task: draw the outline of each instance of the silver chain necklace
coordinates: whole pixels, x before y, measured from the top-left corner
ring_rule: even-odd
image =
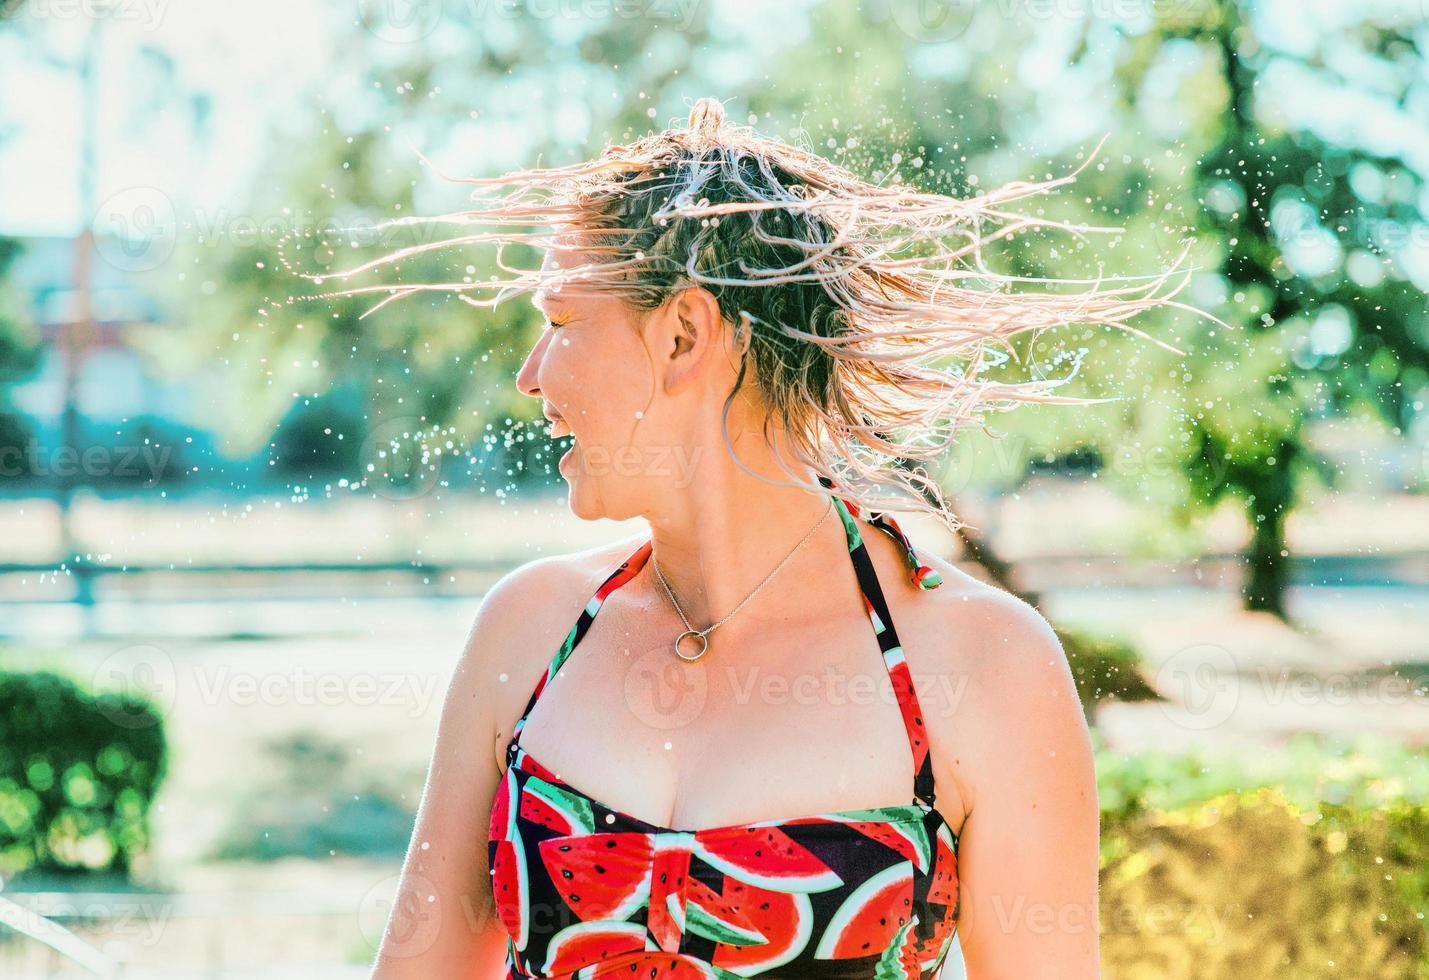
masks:
[[[695,662],[702,658],[708,650],[708,635],[731,618],[763,588],[774,576],[812,536],[827,518],[834,507],[833,499],[830,497],[829,506],[822,517],[780,563],[767,575],[765,579],[725,616],[717,622],[703,630],[695,630],[689,622],[660,570],[652,552],[651,563],[656,575],[686,628],[674,641],[674,652],[679,659],[686,662]],[[681,644],[688,636],[700,639],[701,645],[700,651],[692,656],[685,656],[681,651]]]

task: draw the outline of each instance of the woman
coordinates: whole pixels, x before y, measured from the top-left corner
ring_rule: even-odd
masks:
[[[890,465],[891,459],[936,459],[981,410],[1049,397],[1054,381],[995,385],[976,376],[1000,340],[1021,330],[1077,321],[1115,325],[1164,299],[1141,287],[1069,295],[988,290],[991,273],[954,271],[990,237],[969,230],[1007,201],[1058,184],[1018,185],[971,202],[872,185],[822,159],[726,123],[719,102],[700,100],[686,129],[655,134],[579,167],[532,171],[473,184],[514,187],[518,193],[468,217],[494,226],[549,225],[542,268],[515,281],[531,289],[548,322],[515,381],[571,445],[559,462],[573,512],[584,519],[644,517],[650,534],[529,563],[508,574],[484,597],[445,701],[432,766],[374,977],[857,977],[1088,978],[1097,976],[1098,812],[1089,739],[1066,659],[1049,624],[1027,604],[920,549],[876,505],[898,501],[953,521],[924,473]],[[964,235],[909,259],[905,245]]]

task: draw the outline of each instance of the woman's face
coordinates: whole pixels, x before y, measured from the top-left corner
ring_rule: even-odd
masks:
[[[642,331],[651,318],[632,308],[618,293],[581,290],[579,282],[569,282],[533,298],[548,322],[517,376],[518,389],[540,400],[554,437],[574,435],[574,445],[560,458],[559,471],[569,484],[572,511],[584,519],[630,517],[643,512],[642,503],[662,487],[651,485],[685,472],[673,461],[686,454],[681,425],[670,410],[670,400],[659,398],[658,374]],[[547,253],[544,269],[579,266],[588,260],[582,254],[554,249]]]

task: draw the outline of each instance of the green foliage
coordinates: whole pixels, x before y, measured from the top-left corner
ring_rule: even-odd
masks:
[[[1198,390],[1189,404],[1188,452],[1183,465],[1192,498],[1206,507],[1229,495],[1243,500],[1251,532],[1244,594],[1247,607],[1284,613],[1283,592],[1287,582],[1286,516],[1303,498],[1306,480],[1336,478],[1311,447],[1308,426],[1315,420],[1361,411],[1373,412],[1390,428],[1407,423],[1406,403],[1429,379],[1429,338],[1423,329],[1424,291],[1412,278],[1406,228],[1423,227],[1423,179],[1407,155],[1344,132],[1327,136],[1312,119],[1287,113],[1265,89],[1294,76],[1301,88],[1338,89],[1336,99],[1386,113],[1423,96],[1423,56],[1401,27],[1370,10],[1355,15],[1352,31],[1320,31],[1311,47],[1281,47],[1259,32],[1254,5],[1243,0],[1222,0],[1187,22],[1168,23],[1139,40],[1141,74],[1127,80],[1138,88],[1152,68],[1195,48],[1222,96],[1187,183],[1192,232],[1218,259],[1209,284],[1222,297],[1213,312],[1245,333],[1244,356],[1212,374],[1188,365]],[[1342,76],[1337,66],[1353,62],[1374,69]]]
[[[1202,802],[1217,795],[1273,786],[1290,801],[1307,809],[1322,803],[1366,809],[1429,805],[1429,752],[1382,739],[1365,737],[1349,741],[1326,741],[1308,734],[1291,739],[1283,751],[1242,755],[1200,753],[1178,754],[1139,752],[1131,755],[1113,752],[1098,744],[1097,758],[1098,796],[1106,819],[1120,822],[1154,810],[1171,810]]]
[[[1287,977],[1336,979],[1346,976],[1407,980],[1429,976],[1429,936],[1424,917],[1429,898],[1429,807],[1403,802],[1379,809],[1331,804],[1301,807],[1273,788],[1223,794],[1198,805],[1142,812],[1104,821],[1100,903],[1102,959],[1109,973],[1127,978],[1196,978]]]
[[[555,66],[582,91],[629,89],[626,67],[639,64],[651,37],[629,18],[493,16],[474,31],[459,9],[441,12],[455,23],[438,57],[428,45],[397,45],[375,39],[387,25],[352,26],[342,43],[371,68],[372,85],[345,92],[340,108],[298,110],[272,132],[272,143],[291,148],[253,191],[245,212],[226,226],[179,243],[180,264],[194,270],[173,287],[182,318],[195,325],[193,343],[175,351],[168,335],[157,331],[144,345],[178,371],[216,357],[232,370],[231,405],[218,412],[232,446],[245,453],[263,446],[279,423],[338,389],[355,393],[364,423],[357,444],[371,432],[385,447],[392,432],[418,445],[398,450],[419,457],[432,450],[478,453],[500,448],[509,462],[511,483],[550,478],[555,462],[548,439],[530,436],[522,422],[540,422],[539,405],[518,392],[513,381],[539,332],[540,314],[518,296],[492,309],[473,307],[443,291],[406,297],[363,317],[388,296],[387,285],[475,282],[506,276],[489,248],[463,244],[423,249],[465,233],[459,224],[417,223],[376,227],[383,221],[461,211],[467,205],[466,188],[424,172],[414,147],[454,177],[486,175],[510,168],[586,157],[600,124],[650,123],[632,97],[605,114],[550,83]],[[321,433],[323,440],[305,439],[299,454],[278,446],[286,464],[342,462],[352,450],[336,444],[336,434]],[[530,248],[507,248],[499,260],[512,268],[535,268],[541,260]],[[347,279],[340,273],[409,248],[402,260]],[[374,286],[377,291],[349,298],[314,298],[322,292]],[[694,42],[702,27],[683,23],[677,40]],[[669,26],[665,10],[646,12],[654,26]],[[586,131],[578,140],[569,130],[577,119]],[[318,285],[293,273],[331,277]],[[474,299],[488,302],[492,292],[472,292]],[[507,85],[520,99],[495,94]]]
[[[1365,738],[1333,743],[1302,735],[1281,751],[1231,756],[1141,754],[1126,756],[1097,749],[1098,794],[1102,812],[1101,896],[1102,958],[1109,975],[1134,978],[1308,977],[1329,980],[1345,976],[1405,980],[1429,978],[1429,934],[1424,921],[1429,902],[1429,753],[1389,741]]]
[[[1134,646],[1118,638],[1096,637],[1074,630],[1058,628],[1057,633],[1068,659],[1079,697],[1089,716],[1094,714],[1095,705],[1102,700],[1142,701],[1159,699],[1159,695],[1149,686],[1140,672],[1141,659]]]
[[[1001,443],[967,432],[949,490],[976,484],[1016,488],[1036,464],[1088,450],[1103,462],[1092,476],[1147,504],[1148,539],[1165,538],[1169,516],[1187,528],[1228,497],[1244,508],[1247,528],[1245,603],[1281,614],[1288,571],[1285,517],[1321,484],[1341,477],[1312,447],[1315,424],[1348,415],[1371,417],[1396,434],[1411,423],[1429,376],[1423,273],[1415,273],[1414,241],[1424,226],[1424,181],[1409,152],[1351,128],[1325,129],[1311,106],[1294,113],[1290,84],[1385,118],[1402,115],[1425,95],[1423,54],[1410,35],[1414,22],[1373,8],[1348,9],[1287,45],[1247,0],[1156,10],[1153,19],[1134,25],[1109,17],[1086,18],[1058,41],[1050,24],[973,16],[964,38],[979,37],[977,45],[911,45],[905,71],[918,82],[905,104],[881,113],[888,123],[862,143],[925,148],[931,166],[904,176],[930,192],[978,190],[1005,179],[1065,173],[1082,162],[1100,132],[1111,138],[1072,188],[1032,204],[1031,214],[1080,225],[1123,229],[1117,235],[1039,233],[1014,236],[986,254],[992,268],[1021,275],[1078,279],[1155,273],[1187,244],[1194,273],[1181,297],[1231,325],[1231,330],[1173,309],[1137,319],[1135,326],[1186,351],[1184,358],[1112,329],[1070,327],[1018,340],[1019,360],[993,376],[1064,375],[1072,362],[1079,370],[1063,393],[1121,400],[1093,407],[1029,407],[997,420],[996,428],[1014,437]],[[1055,87],[1008,77],[1006,52],[1040,48],[1058,61],[1057,83],[1106,96],[1077,115],[1099,119],[1089,129],[1071,130],[1039,103],[1058,105]],[[857,98],[833,112],[841,125],[861,120]],[[879,78],[862,78],[862,92],[877,93]],[[810,78],[806,90],[829,89],[830,80]],[[862,53],[865,44],[852,33],[840,39]],[[867,72],[879,59],[860,58],[856,71]],[[1085,360],[1057,360],[1084,351]]]
[[[14,240],[0,237],[0,460],[10,452],[24,446],[29,437],[29,429],[20,413],[13,410],[6,388],[25,380],[38,368],[40,361],[40,347],[36,331],[26,318],[18,293],[7,281],[8,272],[19,253],[19,245]],[[0,468],[0,481],[4,480],[6,468]]]
[[[415,161],[394,159],[399,148],[370,131],[347,139],[332,118],[322,117],[283,177],[253,201],[254,224],[265,231],[249,236],[221,235],[182,246],[208,287],[180,291],[175,300],[188,305],[196,341],[181,352],[160,353],[171,341],[159,332],[143,343],[159,356],[173,357],[175,370],[216,353],[233,375],[219,396],[234,400],[219,412],[230,446],[247,453],[267,443],[272,475],[300,482],[336,476],[384,494],[393,491],[388,459],[443,459],[439,480],[460,482],[465,456],[473,469],[489,469],[492,450],[504,459],[510,483],[549,479],[555,460],[549,440],[519,421],[539,419],[539,405],[517,391],[514,380],[539,328],[539,316],[529,302],[510,301],[493,310],[475,308],[444,292],[408,297],[364,317],[387,296],[386,290],[352,297],[316,298],[325,291],[390,283],[470,282],[496,275],[491,255],[456,246],[431,250],[357,277],[313,283],[294,274],[326,275],[460,234],[449,226],[423,224],[374,229],[379,221],[412,213]],[[535,266],[540,258],[520,249],[508,249],[503,259],[515,266]]]
[[[165,771],[166,751],[162,718],[146,699],[127,693],[89,694],[58,674],[44,673],[0,673],[0,872],[8,876],[30,871],[67,872],[112,871],[127,875],[149,844],[148,811]]]
[[[335,390],[319,397],[296,404],[278,425],[271,442],[271,460],[276,471],[294,480],[311,480],[323,475],[355,476],[360,466],[360,451],[366,427],[361,404],[356,404],[349,391]]]

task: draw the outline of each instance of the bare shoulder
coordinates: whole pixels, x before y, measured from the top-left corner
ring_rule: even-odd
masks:
[[[929,591],[909,586],[895,613],[911,667],[937,675],[967,677],[991,693],[1019,697],[1024,693],[1013,689],[1037,679],[1056,685],[1063,676],[1071,680],[1066,657],[1055,631],[1043,615],[1029,603],[999,587],[983,582],[947,560],[920,551],[920,557],[943,577],[942,585]]]
[[[526,562],[503,575],[483,596],[452,677],[453,694],[488,700],[494,738],[510,731],[540,677],[600,582],[639,544],[639,536],[634,536],[576,552],[553,555]]]
[[[928,728],[937,784],[953,786],[963,811],[970,812],[982,788],[979,782],[1012,771],[1021,771],[1084,751],[1088,735],[1067,657],[1054,628],[1038,610],[1014,594],[979,580],[946,561],[930,555],[924,559],[943,575],[943,585],[904,598],[900,633]]]
[[[533,629],[560,621],[559,613],[569,606],[578,612],[604,577],[639,544],[636,536],[576,552],[547,556],[524,563],[504,574],[484,594],[468,637],[466,654],[475,659],[510,664],[508,657],[514,645],[535,639]]]
[[[941,635],[942,641],[922,645],[933,667],[965,673],[985,684],[1001,687],[1020,685],[1037,678],[1050,682],[1065,673],[1070,677],[1066,657],[1055,631],[1040,611],[1021,598],[1001,588],[979,580],[943,560],[937,562],[945,583],[931,592],[926,614],[937,628],[930,637]]]

